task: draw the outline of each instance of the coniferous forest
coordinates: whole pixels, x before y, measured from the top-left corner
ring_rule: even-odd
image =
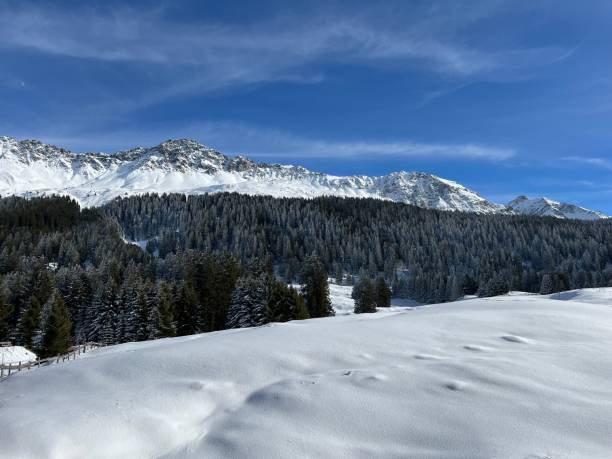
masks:
[[[129,239],[147,242],[147,251],[162,257],[189,249],[214,253],[230,252],[241,260],[258,259],[270,260],[278,276],[290,282],[299,279],[304,259],[314,254],[319,257],[330,276],[339,280],[346,275],[375,278],[382,276],[392,285],[394,294],[427,303],[451,301],[467,293],[491,296],[513,290],[548,293],[570,289],[612,285],[612,221],[601,220],[593,222],[513,215],[487,215],[429,210],[408,205],[372,199],[353,199],[330,197],[312,199],[276,198],[235,194],[217,194],[193,196],[172,194],[133,197],[115,200],[103,208],[106,215],[116,219]]]
[[[401,204],[370,199],[319,198],[315,199],[285,199],[224,193],[198,196],[149,195],[119,199],[97,209],[82,209],[70,198],[56,197],[26,199],[13,197],[0,199],[0,341],[8,339],[37,351],[41,355],[56,355],[73,344],[88,341],[115,343],[261,325],[266,323],[333,315],[326,278],[357,284],[354,291],[358,312],[368,312],[388,305],[390,293],[424,302],[447,302],[468,294],[491,296],[514,290],[547,293],[575,288],[612,286],[612,221],[589,222],[508,215],[481,215],[428,210]]]
[[[304,294],[277,279],[267,259],[251,260],[243,263],[229,253],[211,253],[185,249],[160,257],[153,256],[133,244],[126,243],[116,220],[97,209],[80,209],[74,201],[63,197],[25,199],[11,197],[0,199],[0,341],[9,340],[37,351],[41,356],[54,355],[66,351],[72,344],[94,341],[108,344],[204,332],[321,316],[320,311],[326,307],[331,314],[326,275],[314,277],[322,265],[315,257],[305,261],[304,267],[313,266],[302,278]]]

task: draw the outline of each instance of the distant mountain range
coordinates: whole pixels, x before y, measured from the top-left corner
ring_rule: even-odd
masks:
[[[92,153],[79,154],[34,140],[19,141],[9,137],[0,137],[0,195],[32,196],[54,194],[70,195],[84,206],[97,206],[119,196],[169,192],[196,194],[223,191],[284,197],[313,197],[327,195],[350,197],[368,197],[396,201],[427,208],[482,213],[512,213],[593,220],[607,217],[600,213],[572,205],[560,203],[543,198],[531,199],[521,196],[506,206],[493,203],[458,183],[425,173],[415,172],[396,172],[382,176],[336,176],[312,171],[300,166],[258,163],[242,156],[230,157],[192,140],[169,140],[151,148],[140,147],[112,154]]]

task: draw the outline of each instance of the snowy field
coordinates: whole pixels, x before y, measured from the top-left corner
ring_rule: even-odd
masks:
[[[15,375],[0,383],[0,458],[404,458],[570,458],[609,459],[612,455],[612,313],[610,289],[579,292],[562,300],[531,295],[514,295],[363,315],[351,315],[116,346],[90,352],[82,359]]]

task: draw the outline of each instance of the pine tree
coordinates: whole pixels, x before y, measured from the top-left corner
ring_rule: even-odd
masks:
[[[62,354],[69,351],[71,344],[71,332],[72,324],[69,316],[69,312],[60,294],[56,292],[51,301],[51,308],[43,338],[42,356],[50,356]]]
[[[118,295],[117,287],[113,280],[109,280],[105,288],[98,292],[94,300],[93,307],[97,314],[95,322],[94,332],[92,338],[106,344],[114,344],[117,339],[118,313],[120,299]]]
[[[316,257],[311,257],[306,260],[301,277],[301,292],[303,296],[311,318],[324,317],[336,315],[331,304],[327,274],[324,266],[320,259]]]
[[[177,335],[181,336],[186,335],[194,334],[198,332],[198,312],[199,308],[196,293],[190,285],[184,283],[179,290],[176,302],[176,321]]]
[[[509,284],[503,275],[498,274],[489,279],[479,291],[479,297],[490,297],[497,296],[505,294],[509,292],[510,288]]]
[[[41,307],[40,303],[36,297],[32,297],[27,308],[22,315],[19,321],[18,327],[19,329],[19,344],[20,344],[30,349],[34,349],[34,339],[38,332],[41,316]]]
[[[374,283],[366,276],[360,278],[354,286],[351,295],[355,303],[354,312],[358,314],[361,313],[372,313],[376,312],[376,289]]]
[[[226,328],[243,328],[263,325],[270,321],[270,312],[268,306],[270,299],[270,289],[269,278],[266,274],[262,274],[255,276],[247,274],[247,276],[238,279],[232,297],[227,317],[226,324]]]
[[[8,301],[2,291],[0,289],[0,341],[6,341],[9,339],[11,330],[10,321],[14,309]]]
[[[290,294],[289,299],[290,308],[291,312],[292,320],[304,320],[310,318],[309,313],[303,297],[295,288],[291,287],[289,289]]]
[[[553,283],[552,278],[550,274],[544,274],[542,277],[540,288],[540,294],[543,295],[548,295],[552,293],[553,293]]]
[[[274,281],[271,292],[268,306],[270,313],[271,321],[278,322],[285,322],[291,320],[301,320],[309,318],[308,310],[305,306],[303,297],[292,287],[278,281]]]
[[[380,308],[385,307],[390,307],[391,303],[391,291],[388,285],[382,276],[377,278],[375,288],[375,301],[376,307]]]
[[[170,288],[166,283],[162,283],[158,290],[158,301],[156,307],[156,316],[157,320],[154,337],[156,338],[176,336],[176,326],[174,322],[174,311],[173,313],[174,306],[172,292]]]

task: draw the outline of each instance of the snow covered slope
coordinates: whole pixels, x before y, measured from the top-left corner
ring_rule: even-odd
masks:
[[[31,362],[36,360],[36,354],[21,346],[7,346],[5,347],[0,347],[0,363],[9,364],[16,364],[20,362],[24,363]]]
[[[230,458],[495,458],[609,458],[612,447],[612,352],[612,307],[543,297],[515,295],[422,307],[394,313],[343,316],[110,347],[89,353],[82,359],[12,376],[0,384],[0,458]]]
[[[550,216],[563,219],[595,220],[609,217],[600,212],[590,210],[572,204],[562,203],[548,199],[544,197],[531,199],[525,196],[520,196],[506,205],[508,209],[516,213],[527,215],[546,216]]]
[[[556,293],[549,295],[549,298],[559,300],[581,302],[586,303],[607,305],[612,307],[612,288],[588,288],[586,289],[580,289]]]
[[[138,148],[111,155],[94,153],[78,155],[56,147],[31,140],[20,141],[7,137],[0,137],[0,195],[14,194],[27,196],[56,193],[68,194],[86,206],[99,205],[118,196],[151,192],[177,192],[191,194],[223,191],[293,197],[312,197],[325,195],[371,197],[407,203],[429,208],[487,213],[496,212],[504,208],[490,202],[460,184],[428,174],[415,172],[398,172],[376,177],[362,176],[334,176],[310,171],[299,166],[256,163],[244,157],[229,157],[191,140],[170,140],[152,148]]]

